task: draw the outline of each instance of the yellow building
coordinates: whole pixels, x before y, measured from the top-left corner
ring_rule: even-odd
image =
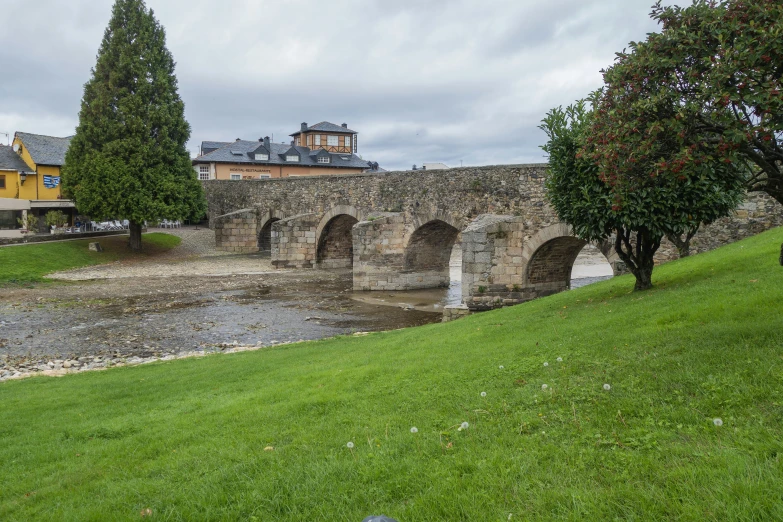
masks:
[[[12,148],[15,154],[26,168],[16,168],[16,172],[3,171],[4,179],[0,184],[0,210],[19,206],[19,201],[12,203],[6,200],[13,199],[29,202],[28,208],[30,212],[40,217],[40,232],[47,231],[43,217],[51,210],[60,210],[69,215],[72,223],[76,213],[75,205],[71,200],[63,199],[60,184],[60,172],[65,160],[65,155],[70,143],[70,138],[61,138],[27,133],[17,132],[14,137]],[[7,150],[3,156],[10,160]]]
[[[30,208],[30,201],[25,199],[19,199],[19,195],[24,187],[29,176],[33,176],[34,172],[13,150],[10,146],[0,145],[0,237],[12,237],[19,236],[21,227],[17,220],[24,219]]]

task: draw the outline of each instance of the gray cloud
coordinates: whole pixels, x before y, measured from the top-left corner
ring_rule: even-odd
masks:
[[[652,0],[554,0],[549,2],[513,0],[334,0],[328,4],[307,0],[223,0],[146,0],[167,30],[168,45],[176,60],[180,91],[193,132],[189,148],[193,153],[201,140],[255,139],[273,133],[276,141],[286,140],[302,121],[343,123],[360,132],[360,154],[388,168],[408,168],[415,163],[442,161],[450,165],[531,162],[542,162],[540,120],[551,107],[567,104],[601,85],[600,69],[612,63],[615,52],[657,28],[648,17]],[[56,135],[70,135],[76,126],[81,96],[111,12],[110,2],[88,0],[19,2],[0,0],[1,11],[13,21],[0,36],[0,65],[4,74],[0,87],[0,132],[25,131]]]

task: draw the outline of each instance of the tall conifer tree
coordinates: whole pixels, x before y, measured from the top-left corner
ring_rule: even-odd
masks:
[[[205,209],[204,193],[192,167],[189,154],[185,146],[190,136],[190,127],[184,117],[184,104],[178,93],[174,59],[165,45],[165,32],[143,0],[116,0],[110,21],[103,38],[91,78],[85,85],[77,129],[67,153],[62,178],[63,190],[73,198],[79,211],[96,218],[117,218],[130,220],[130,247],[135,251],[141,250],[141,232],[144,221],[153,221],[161,218],[178,219],[202,215]]]

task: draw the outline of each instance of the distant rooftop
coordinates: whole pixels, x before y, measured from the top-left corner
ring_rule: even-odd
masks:
[[[0,145],[0,170],[4,170],[6,171],[11,170],[19,172],[33,172],[30,168],[13,149],[12,146]]]
[[[347,128],[347,124],[343,126],[324,121],[309,127],[306,126],[306,123],[302,124],[303,128],[299,131],[290,135],[291,136],[296,136],[304,132],[317,131],[339,133],[358,134],[358,132]]]
[[[265,160],[255,160],[255,151],[264,145],[264,141],[252,141],[239,140],[232,142],[227,142],[222,147],[194,159],[192,163],[232,163],[315,166],[328,168],[334,167],[371,169],[369,162],[360,158],[356,155],[349,153],[329,153],[322,149],[312,149],[305,147],[282,143],[269,143],[269,158]],[[327,154],[331,158],[329,163],[318,163],[317,154]],[[288,162],[285,156],[295,154],[300,157],[299,162]]]
[[[62,166],[65,162],[65,156],[69,146],[72,137],[68,137],[62,138],[21,132],[17,132],[15,136],[20,139],[23,145],[27,150],[31,156],[35,164],[39,165]]]

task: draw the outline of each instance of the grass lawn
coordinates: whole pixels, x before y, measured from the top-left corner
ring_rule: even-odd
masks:
[[[113,236],[91,239],[12,246],[0,248],[0,285],[7,283],[45,282],[45,275],[58,271],[128,259],[144,259],[170,249],[180,244],[181,238],[163,233],[143,234],[142,244],[143,252],[139,254],[132,253],[127,246],[128,240],[127,236]],[[88,243],[96,241],[100,243],[105,251],[99,253],[88,250]]]
[[[624,277],[506,309],[477,315],[453,323],[285,346],[258,351],[87,373],[57,379],[38,378],[0,383],[0,520],[224,520],[359,521],[367,515],[383,513],[403,521],[612,520],[783,520],[783,269],[777,262],[783,228],[714,251],[655,268],[653,290],[632,294],[633,278]]]

